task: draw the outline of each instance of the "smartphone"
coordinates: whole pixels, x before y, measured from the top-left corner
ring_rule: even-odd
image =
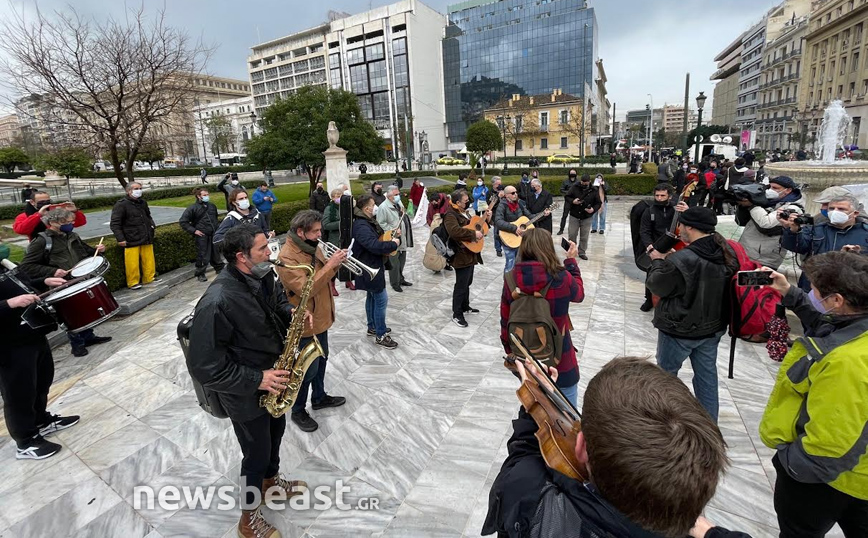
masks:
[[[737,282],[739,286],[748,287],[752,287],[767,286],[773,283],[770,272],[764,271],[739,271]]]
[[[569,251],[570,247],[571,246],[569,241],[565,238],[562,238],[561,243],[562,248],[566,251]]]

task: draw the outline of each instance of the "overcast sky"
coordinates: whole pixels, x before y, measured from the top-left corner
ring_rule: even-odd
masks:
[[[610,102],[617,103],[617,118],[622,119],[628,109],[644,108],[651,92],[655,107],[668,103],[683,103],[685,72],[691,73],[690,103],[695,106],[694,98],[701,89],[711,98],[714,87],[709,78],[716,68],[712,57],[778,2],[766,0],[729,0],[722,2],[703,0],[589,0],[589,5],[596,10],[600,32],[599,53],[606,69]],[[326,21],[328,9],[357,13],[393,2],[389,0],[329,0],[322,2],[310,2],[306,0],[250,0],[243,2],[227,0],[143,0],[147,9],[157,9],[164,5],[173,24],[184,27],[193,34],[218,47],[209,68],[210,74],[247,79],[246,59],[252,45],[299,31]],[[121,15],[128,6],[140,6],[138,2],[95,0],[39,0],[38,5],[44,11],[62,9],[71,4],[83,15],[94,16]],[[427,4],[444,13],[453,0],[425,0]],[[12,0],[11,5],[33,9],[34,0]],[[0,17],[11,9],[9,1],[0,0]],[[710,98],[705,108],[710,115],[711,103]]]

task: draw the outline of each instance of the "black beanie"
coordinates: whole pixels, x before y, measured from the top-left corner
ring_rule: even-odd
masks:
[[[717,222],[717,217],[712,209],[703,207],[691,207],[681,213],[680,221],[683,225],[692,227],[704,233],[714,233]]]

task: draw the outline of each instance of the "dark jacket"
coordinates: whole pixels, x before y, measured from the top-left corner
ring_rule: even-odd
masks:
[[[217,393],[220,401],[232,420],[240,422],[248,421],[267,413],[259,404],[260,397],[267,393],[258,389],[264,370],[271,369],[284,348],[283,339],[290,321],[290,307],[283,287],[270,275],[258,280],[243,274],[230,264],[213,281],[196,306],[190,334],[190,343],[187,363],[190,374],[207,389]]]
[[[213,203],[197,201],[186,208],[179,220],[179,225],[189,234],[194,235],[197,230],[209,236],[213,236],[217,230],[219,225],[217,208]]]
[[[377,292],[385,289],[386,281],[385,282],[384,257],[398,249],[398,244],[393,241],[381,241],[380,236],[384,233],[375,220],[369,218],[358,208],[355,208],[353,216],[352,236],[355,241],[353,245],[353,257],[362,263],[375,269],[381,269],[372,280],[366,271],[354,277],[356,289]]]
[[[126,242],[126,247],[131,247],[152,244],[156,226],[152,218],[147,202],[141,198],[135,199],[127,196],[115,203],[112,211],[110,223],[110,228],[118,242]]]
[[[562,196],[566,194],[574,184],[578,183],[578,178],[572,179],[569,176],[563,180],[559,190]]]
[[[511,223],[523,216],[530,219],[534,216],[527,208],[526,203],[522,200],[518,200],[517,207],[514,211],[509,208],[510,204],[503,200],[498,206],[494,216],[494,223],[498,230],[502,230],[511,233],[515,233],[518,227]]]
[[[40,280],[54,276],[57,269],[69,270],[80,261],[94,254],[95,249],[85,243],[75,232],[65,233],[57,233],[50,230],[39,234],[30,244],[20,266],[20,270],[26,273],[35,280]],[[45,254],[46,236],[50,236],[51,242],[51,249],[47,257]]]
[[[482,535],[496,534],[505,538],[544,538],[568,536],[578,538],[660,538],[657,534],[642,528],[612,506],[590,482],[583,483],[548,468],[543,459],[535,434],[539,428],[522,407],[513,423],[513,433],[508,442],[508,455],[490,490],[488,512],[481,531]],[[729,531],[720,527],[714,527],[706,534],[706,538],[751,538],[747,534]]]
[[[689,207],[693,207],[699,205],[700,201],[705,199],[707,191],[707,182],[703,174],[696,173],[698,174],[687,174],[685,187],[696,181],[696,186],[686,201],[686,202]]]
[[[311,209],[318,211],[323,214],[330,201],[330,198],[328,193],[323,189],[321,190],[316,190],[310,195],[309,204]]]
[[[683,191],[686,181],[686,176],[687,174],[683,167],[679,167],[674,173],[674,177],[672,183],[675,189],[675,192],[679,194]]]
[[[542,212],[553,204],[553,199],[552,194],[547,191],[543,188],[538,197],[534,194],[530,194],[530,198],[526,205],[531,214],[536,215]],[[552,215],[550,215],[543,217],[535,223],[535,227],[544,229],[552,233]]]
[[[675,209],[671,202],[663,206],[655,204],[648,207],[643,214],[640,227],[640,240],[642,245],[645,249],[659,238],[667,233],[675,214]]]
[[[843,229],[832,226],[826,219],[825,223],[812,226],[804,226],[797,232],[793,232],[787,227],[783,227],[780,244],[783,249],[801,254],[806,258],[814,255],[832,251],[841,250],[844,245],[861,245],[861,255],[868,255],[868,225],[859,219],[852,227]],[[798,287],[807,292],[811,290],[811,283],[803,271],[798,281]]]
[[[657,177],[658,183],[671,183],[673,178],[673,174],[672,169],[669,162],[665,162],[658,165],[658,175]]]
[[[45,335],[57,329],[57,324],[52,324],[37,330],[32,329],[29,325],[21,323],[25,308],[13,308],[9,307],[7,300],[24,294],[43,292],[46,288],[41,280],[32,279],[19,268],[11,271],[0,265],[0,337],[4,343],[4,353],[8,352],[9,347],[37,342],[45,339]]]
[[[454,243],[453,247],[455,251],[455,255],[451,265],[455,268],[462,268],[482,263],[482,259],[480,254],[476,254],[465,247],[462,242],[474,241],[476,237],[475,232],[462,227],[470,223],[470,219],[463,213],[459,213],[449,202],[448,209],[443,216],[443,224],[449,237]],[[505,202],[500,204],[505,207]]]
[[[565,195],[565,203],[569,209],[570,216],[583,220],[589,218],[601,208],[602,204],[599,195],[599,187],[593,187],[590,183],[587,187],[583,187],[581,183],[577,181]],[[594,213],[589,213],[584,209],[592,208]],[[575,199],[581,200],[579,204],[572,204]]]
[[[377,192],[372,190],[371,193],[377,206],[381,205],[385,200],[386,199],[385,195],[381,192]]]
[[[654,260],[648,272],[646,287],[661,299],[655,310],[653,324],[659,330],[675,338],[700,339],[709,337],[727,327],[729,317],[727,296],[731,277],[736,273],[738,267],[728,267],[725,263],[723,250],[714,240],[713,236],[706,236],[692,243],[686,248],[668,256],[665,260]],[[728,245],[731,255],[735,260],[735,254]]]
[[[227,231],[237,225],[244,223],[249,224],[260,229],[267,235],[269,231],[265,221],[261,216],[255,206],[250,206],[247,216],[235,211],[230,211],[220,224],[213,237],[213,242],[218,243],[222,242],[224,236]]]
[[[332,201],[330,201],[323,214],[322,226],[323,234],[323,240],[340,247],[340,205]]]
[[[516,187],[518,194],[518,199],[527,202],[529,197],[533,195],[533,190],[530,184],[530,179],[526,182],[520,180]]]

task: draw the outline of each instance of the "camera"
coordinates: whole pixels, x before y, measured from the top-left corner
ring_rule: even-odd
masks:
[[[766,187],[759,184],[743,184],[731,186],[729,192],[725,193],[724,200],[732,204],[742,200],[750,200],[753,205],[763,207],[768,205],[768,200],[765,195]]]
[[[780,211],[779,215],[782,220],[789,220],[792,215],[797,215],[793,222],[799,226],[810,225],[814,225],[814,216],[807,214],[800,214],[800,212],[794,209],[785,209]]]

